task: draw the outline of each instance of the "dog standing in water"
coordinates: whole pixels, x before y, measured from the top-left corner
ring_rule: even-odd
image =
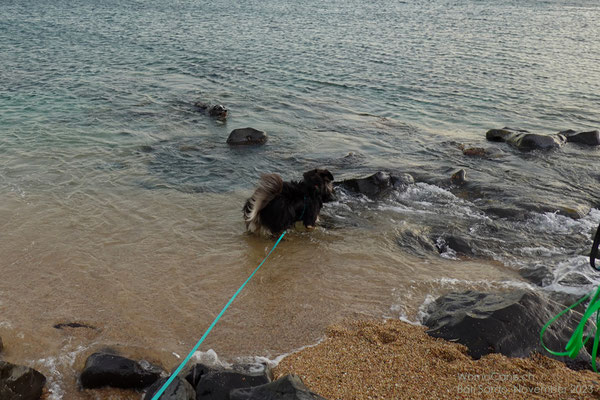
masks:
[[[320,211],[324,203],[334,200],[333,177],[327,169],[314,169],[303,174],[303,180],[299,182],[294,181],[284,182],[279,174],[267,174],[262,176],[254,193],[246,202],[243,208],[245,222],[248,231],[265,235],[275,235],[293,226],[297,221],[301,221],[308,230],[314,228]]]

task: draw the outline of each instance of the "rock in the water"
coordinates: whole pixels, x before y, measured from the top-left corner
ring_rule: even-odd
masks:
[[[445,235],[436,240],[436,246],[439,252],[442,253],[447,252],[449,248],[455,251],[456,253],[466,255],[473,255],[472,247],[469,242],[465,239],[461,237],[453,235]]]
[[[486,214],[490,214],[500,218],[513,219],[521,220],[525,218],[526,211],[520,208],[513,206],[499,206],[494,205],[483,208],[483,210]]]
[[[215,105],[211,105],[207,103],[201,102],[197,102],[193,104],[197,108],[206,112],[209,116],[220,119],[222,120],[226,118],[228,113],[228,109],[224,106],[220,104]]]
[[[139,363],[130,359],[116,355],[101,353],[93,353],[86,361],[85,367],[80,376],[80,381],[83,388],[97,388],[107,386],[118,388],[141,389],[146,388],[160,378],[161,370],[144,361],[144,366]]]
[[[555,136],[545,135],[533,134],[525,130],[513,129],[505,127],[501,129],[492,129],[487,132],[486,135],[487,140],[498,142],[506,142],[521,150],[548,149],[555,149],[560,147],[565,143],[566,139],[563,135],[553,135]]]
[[[187,380],[176,377],[166,389],[160,397],[160,400],[195,400],[196,396],[195,390]],[[152,400],[153,397],[169,378],[167,377],[158,380],[149,387],[144,397],[144,400]]]
[[[584,144],[592,146],[596,146],[600,145],[600,131],[598,130],[579,132],[572,130],[560,131],[559,134],[566,137],[567,142],[571,142]]]
[[[0,399],[5,400],[37,400],[41,397],[43,388],[45,384],[46,380],[45,376],[33,369],[23,366],[15,365],[4,361],[0,361]]]
[[[310,391],[303,383],[297,375],[287,375],[277,380],[267,384],[250,388],[239,389],[231,390],[229,400],[325,400],[324,398]]]
[[[500,353],[510,357],[527,357],[533,351],[567,362],[569,357],[558,357],[550,355],[540,346],[539,335],[542,326],[561,310],[562,306],[536,293],[527,291],[517,291],[505,293],[484,293],[472,291],[457,293],[451,293],[437,299],[429,308],[429,315],[424,324],[430,328],[427,332],[431,336],[459,342],[467,347],[470,355],[477,359],[489,353]],[[564,348],[579,320],[580,315],[576,314],[559,319],[545,332],[544,341],[547,347],[559,351]],[[589,361],[590,357],[583,349],[576,360]]]
[[[457,171],[451,176],[451,182],[456,185],[460,185],[466,182],[466,171],[463,169],[461,169]]]
[[[558,207],[558,210],[552,209],[552,206],[548,211],[552,212],[558,211],[558,214],[569,217],[573,219],[580,219],[584,217],[590,213],[591,209],[590,205],[580,204],[573,204],[569,205],[559,205],[554,207]]]
[[[384,195],[393,189],[398,189],[405,188],[409,185],[414,183],[414,178],[409,174],[391,175],[386,172],[380,171],[372,175],[364,178],[349,179],[340,182],[339,185],[351,191],[364,194],[371,197]]]
[[[540,266],[533,268],[523,268],[519,270],[519,274],[524,278],[536,285],[541,286],[547,286],[553,281],[554,277],[553,273],[545,266]]]
[[[202,376],[196,387],[196,400],[229,400],[229,392],[234,389],[251,387],[265,384],[271,381],[265,374],[256,375],[243,373],[231,370],[222,370],[208,373]]]
[[[407,251],[413,254],[421,256],[436,252],[436,244],[427,237],[420,233],[409,229],[400,232],[400,234],[397,239],[397,243],[403,248]]]
[[[234,129],[230,134],[227,140],[227,144],[232,145],[260,145],[266,143],[267,139],[267,134],[263,131],[248,127],[246,128]]]
[[[585,276],[579,273],[575,272],[570,272],[559,279],[558,283],[564,286],[585,286],[593,283]]]
[[[489,153],[485,148],[477,147],[473,147],[469,148],[463,148],[463,154],[469,156],[485,157],[485,156],[489,155]]]
[[[74,328],[84,328],[88,329],[97,330],[97,328],[93,326],[82,323],[72,322],[68,323],[59,323],[54,325],[53,327],[57,329]]]

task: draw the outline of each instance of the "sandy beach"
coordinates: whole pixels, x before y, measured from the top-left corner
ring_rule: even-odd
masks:
[[[600,381],[598,375],[591,371],[572,371],[560,362],[538,354],[525,359],[511,358],[496,354],[486,356],[477,361],[469,357],[464,346],[428,336],[425,332],[426,327],[413,325],[397,320],[378,321],[347,321],[329,328],[325,339],[317,345],[286,357],[277,367],[275,373],[277,377],[290,373],[298,374],[310,389],[330,400],[403,399],[585,399],[600,398]]]

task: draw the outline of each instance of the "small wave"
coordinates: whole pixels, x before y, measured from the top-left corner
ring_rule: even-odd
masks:
[[[63,400],[65,392],[62,386],[64,384],[63,375],[60,371],[60,369],[65,369],[72,370],[74,364],[77,356],[88,348],[84,346],[79,346],[73,351],[63,353],[63,355],[56,357],[50,357],[37,360],[32,363],[35,365],[39,365],[49,372],[46,374],[47,384],[49,394],[47,400]]]

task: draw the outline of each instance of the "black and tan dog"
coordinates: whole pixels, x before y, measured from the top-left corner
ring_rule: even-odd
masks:
[[[324,203],[334,200],[333,177],[327,169],[314,169],[303,174],[303,180],[299,182],[293,181],[285,183],[278,174],[267,174],[262,176],[254,193],[246,202],[243,208],[245,222],[248,231],[265,235],[275,235],[293,226],[297,221],[301,221],[308,230],[314,228],[320,211]]]

